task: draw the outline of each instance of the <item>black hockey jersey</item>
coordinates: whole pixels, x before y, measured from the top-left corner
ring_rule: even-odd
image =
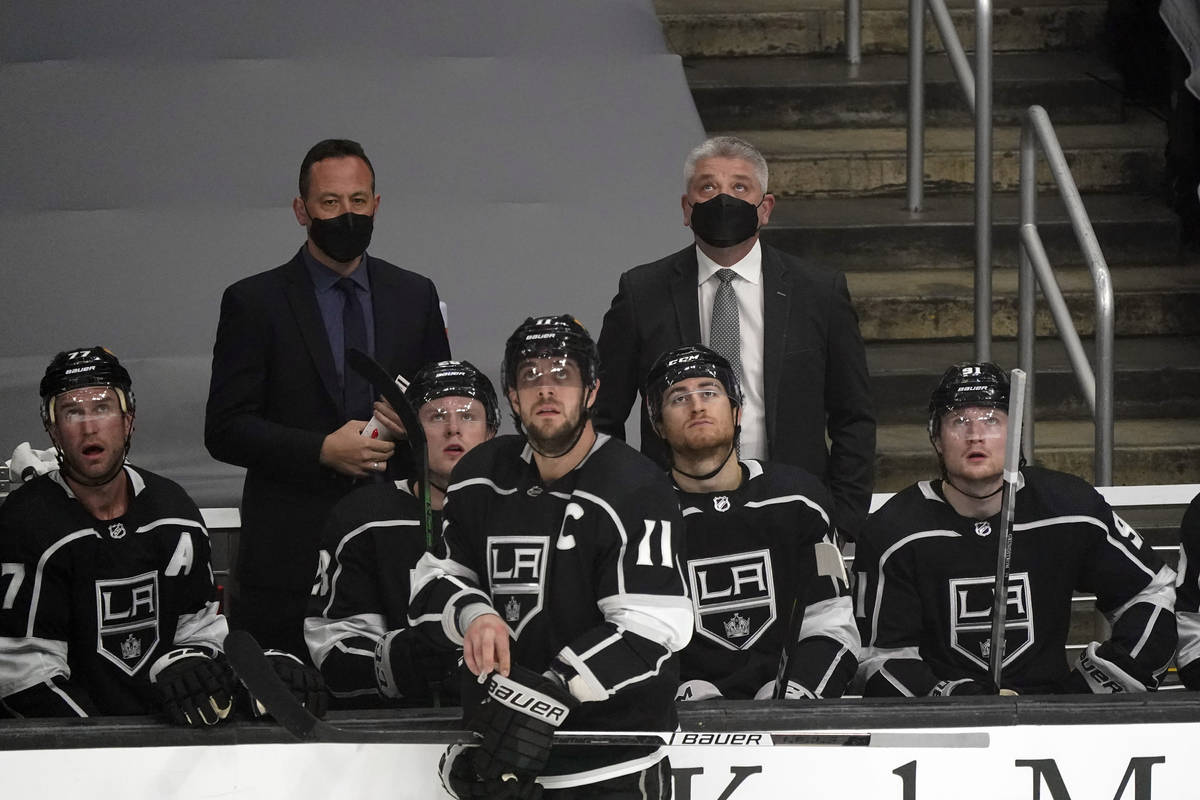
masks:
[[[425,551],[422,504],[406,481],[360,487],[334,506],[323,530],[316,582],[305,622],[305,638],[314,664],[321,670],[331,694],[345,706],[395,704],[379,695],[375,673],[374,647],[387,632],[407,628],[411,572]],[[427,685],[403,692],[409,700],[398,701],[400,705],[427,704]],[[441,530],[441,512],[433,512],[434,532]],[[442,676],[428,675],[430,682]]]
[[[1179,677],[1189,689],[1200,689],[1200,494],[1190,504],[1183,517],[1180,529],[1180,548],[1176,589],[1176,616],[1178,635],[1178,647],[1177,662]]]
[[[102,521],[93,518],[77,500],[56,470],[15,489],[0,509],[0,697],[11,710],[25,716],[158,713],[159,707],[148,678],[153,662],[173,648],[186,645],[218,652],[228,629],[217,608],[208,534],[196,505],[176,483],[147,471],[125,465],[133,494],[124,517]]]
[[[1020,473],[1015,506],[1005,634],[1004,687],[1023,693],[1054,692],[1062,687],[1070,672],[1064,650],[1069,632],[1072,594],[1075,590],[1096,594],[1096,605],[1113,626],[1110,641],[1157,679],[1166,671],[1175,646],[1173,572],[1089,484],[1068,474],[1026,467]],[[857,544],[855,601],[864,647],[865,694],[918,696],[932,693],[941,683],[970,678],[988,683],[991,621],[999,514],[983,521],[960,516],[940,494],[940,482],[923,481],[899,493],[870,518]]]
[[[563,728],[578,730],[674,730],[676,723],[674,696],[678,680],[678,653],[692,634],[692,615],[680,569],[681,522],[675,495],[665,475],[654,464],[623,443],[601,434],[582,463],[550,485],[542,482],[523,437],[502,436],[472,449],[455,467],[448,495],[443,539],[437,551],[421,561],[415,577],[413,611],[421,610],[431,631],[461,646],[460,612],[485,604],[507,622],[513,637],[512,661],[541,673],[556,656],[579,672],[570,689],[583,703],[570,714]],[[548,788],[588,783],[643,769],[662,758],[657,748],[577,747],[555,749],[540,781]],[[466,715],[478,703],[480,687],[469,677],[462,688]]]
[[[734,492],[678,493],[686,532],[685,570],[695,616],[695,634],[681,655],[680,671],[684,694],[700,680],[712,684],[723,697],[738,699],[771,696],[795,603],[800,600],[807,604],[795,654],[790,660],[788,679],[803,687],[803,694],[815,697],[840,697],[855,672],[860,641],[847,588],[840,579],[816,576],[813,546],[820,542],[833,543],[828,492],[816,477],[796,467],[750,460],[741,463],[743,482]]]

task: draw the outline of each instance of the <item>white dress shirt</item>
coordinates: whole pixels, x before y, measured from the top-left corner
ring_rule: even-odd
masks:
[[[762,259],[760,243],[756,241],[750,252],[740,261],[730,267],[739,276],[731,282],[738,302],[744,402],[742,412],[739,458],[765,460],[769,457],[766,432],[763,373],[764,306],[762,284]],[[701,340],[704,345],[709,345],[713,301],[720,282],[715,273],[723,267],[710,260],[697,245],[696,251],[698,264],[698,304]]]

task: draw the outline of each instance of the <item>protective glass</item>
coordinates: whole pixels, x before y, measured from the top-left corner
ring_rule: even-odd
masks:
[[[691,407],[694,398],[700,400],[704,405],[708,405],[728,400],[728,396],[720,386],[704,387],[690,391],[682,391],[674,392],[669,389],[664,400],[664,407],[672,409],[683,409]]]
[[[948,411],[943,417],[941,423],[941,434],[962,439],[982,439],[1003,437],[1007,428],[1007,414],[999,409],[973,408]]]
[[[66,425],[78,425],[88,421],[98,421],[121,416],[123,412],[121,398],[117,391],[109,387],[83,387],[59,394],[53,400],[52,412],[56,422]]]
[[[573,386],[583,387],[582,378],[578,366],[570,359],[564,358],[541,358],[524,360],[517,367],[515,378],[518,389],[546,386],[562,387]]]
[[[418,413],[418,417],[423,427],[429,429],[442,428],[453,425],[461,429],[472,425],[485,426],[488,421],[485,406],[471,398],[459,397],[446,397],[435,399],[425,404]]]

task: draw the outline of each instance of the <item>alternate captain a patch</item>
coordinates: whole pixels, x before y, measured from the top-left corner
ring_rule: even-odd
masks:
[[[518,536],[489,536],[487,540],[487,564],[489,584],[493,605],[517,638],[529,620],[542,609],[547,568],[549,538],[544,536]]]
[[[747,650],[756,642],[775,620],[777,615],[770,551],[763,550],[688,560],[688,575],[695,616],[696,632],[732,650]]]
[[[989,668],[991,644],[991,621],[995,579],[991,575],[986,577],[951,579],[949,585],[952,626],[950,641],[952,648],[985,670]],[[1034,618],[1028,572],[1009,573],[1007,587],[1007,609],[1005,615],[1005,648],[1004,665],[1009,665],[1034,643]]]
[[[159,575],[156,570],[136,576],[95,581],[95,593],[97,620],[97,652],[132,676],[151,658],[159,642],[159,620],[158,611],[160,604]]]

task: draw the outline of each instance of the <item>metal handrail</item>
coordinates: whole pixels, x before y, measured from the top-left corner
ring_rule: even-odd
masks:
[[[1101,486],[1111,485],[1114,418],[1114,297],[1109,271],[1088,216],[1047,113],[1041,106],[1033,105],[1028,109],[1023,122],[1020,143],[1020,260],[1018,286],[1018,359],[1020,367],[1027,375],[1025,406],[1026,412],[1022,443],[1026,454],[1032,459],[1034,451],[1034,345],[1035,331],[1034,278],[1042,290],[1078,381],[1092,414],[1095,426],[1094,483]],[[1040,145],[1065,206],[1077,241],[1087,261],[1095,290],[1095,374],[1089,363],[1038,233],[1036,217],[1036,145]]]
[[[909,101],[907,135],[907,209],[913,213],[923,211],[924,138],[924,6],[928,5],[954,72],[962,88],[975,122],[975,354],[978,361],[991,361],[991,318],[992,186],[993,164],[992,141],[992,0],[976,0],[976,68],[973,74],[944,0],[909,0]]]
[[[861,0],[844,0],[844,31],[847,60],[850,64],[859,64],[861,60],[861,31],[862,27],[861,14]]]

